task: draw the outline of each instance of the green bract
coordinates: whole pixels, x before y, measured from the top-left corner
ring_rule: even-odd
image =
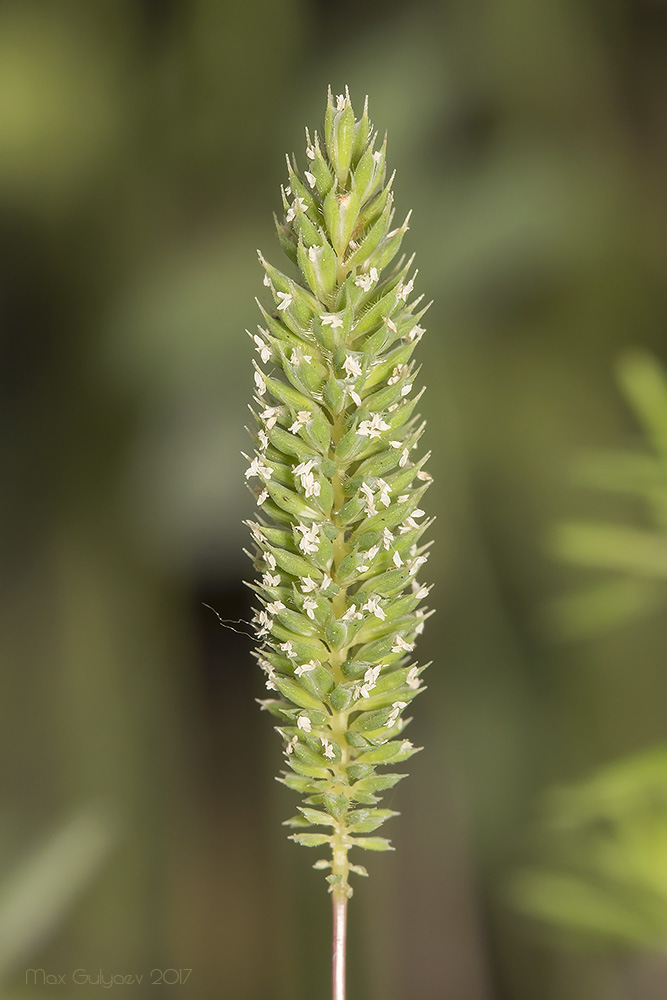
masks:
[[[261,705],[279,719],[289,769],[280,780],[306,798],[289,825],[301,831],[320,826],[325,832],[297,832],[292,839],[306,846],[331,846],[331,857],[320,862],[335,893],[350,895],[349,870],[365,875],[363,867],[348,864],[348,849],[390,850],[387,840],[367,835],[395,813],[376,807],[380,793],[396,784],[402,775],[377,770],[406,760],[417,751],[403,736],[405,708],[421,690],[421,667],[409,660],[427,615],[422,603],[429,592],[416,578],[427,557],[421,499],[431,479],[416,451],[424,427],[415,411],[413,352],[423,333],[421,298],[411,299],[416,272],[410,275],[412,260],[396,259],[409,220],[393,229],[393,193],[386,179],[385,142],[378,148],[366,107],[356,121],[348,92],[334,101],[329,92],[323,136],[308,137],[304,172],[288,159],[289,185],[283,189],[284,221],[277,221],[279,240],[293,266],[283,273],[259,255],[274,309],[261,308],[264,324],[253,338],[261,365],[255,362],[256,450],[245,475],[257,497],[258,521],[249,522],[255,544],[256,590],[261,605],[254,618],[261,647],[256,654],[272,696]]]

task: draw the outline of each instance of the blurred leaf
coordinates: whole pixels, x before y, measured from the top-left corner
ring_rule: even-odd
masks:
[[[96,811],[90,809],[80,813],[50,835],[41,846],[0,883],[0,981],[5,978],[23,959],[41,945],[89,883],[108,855],[114,840],[114,832],[108,818]]]
[[[645,432],[660,455],[667,458],[667,377],[656,359],[647,353],[638,351],[626,355],[620,359],[618,366],[618,376],[622,387],[637,416],[642,422]]]
[[[575,935],[581,942],[664,951],[667,940],[667,746],[618,761],[576,785],[554,789],[544,797],[542,818],[537,826],[546,867],[520,870],[511,880],[507,889],[513,906],[539,920]]]
[[[546,615],[562,637],[584,636],[626,622],[660,607],[667,599],[667,590],[659,582],[667,578],[667,451],[667,380],[657,361],[648,354],[637,352],[621,358],[618,368],[622,387],[657,455],[610,450],[584,457],[577,465],[577,478],[593,488],[637,496],[644,502],[649,528],[591,520],[561,523],[551,531],[550,548],[557,557],[569,563],[616,574],[614,579],[554,601]]]

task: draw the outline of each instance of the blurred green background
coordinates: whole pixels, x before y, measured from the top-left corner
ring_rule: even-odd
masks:
[[[450,0],[446,2],[283,0],[5,0],[0,5],[0,181],[4,542],[0,638],[3,672],[0,837],[0,991],[11,1000],[49,995],[49,986],[26,984],[26,970],[145,975],[141,985],[114,987],[135,996],[153,995],[151,970],[193,969],[187,984],[161,987],[196,1000],[308,1000],[328,996],[330,903],[312,855],[288,842],[280,823],[294,811],[294,796],[272,780],[281,765],[279,741],[253,701],[264,689],[244,636],[220,628],[206,601],[228,619],[249,618],[245,518],[254,506],[243,485],[252,347],[244,333],[259,320],[253,296],[262,292],[255,247],[280,260],[273,226],[287,150],[303,158],[303,126],[319,127],[328,83],[339,93],[347,83],[357,109],[368,92],[372,120],[388,137],[399,214],[414,208],[408,243],[420,266],[419,289],[435,301],[420,349],[428,390],[423,402],[435,481],[427,509],[438,516],[430,574],[437,613],[422,638],[421,658],[435,660],[409,736],[425,748],[387,804],[403,813],[390,831],[398,853],[370,859],[370,879],[358,886],[350,913],[350,1000],[663,1000],[667,993],[667,809],[665,615],[647,608],[605,630],[559,626],[552,602],[608,576],[552,557],[546,541],[557,522],[582,517],[643,525],[648,513],[635,499],[579,487],[571,465],[590,448],[651,449],[613,377],[619,356],[640,347],[667,364],[667,4],[662,0]],[[629,868],[653,893],[643,924],[636,895],[620,890],[621,917],[611,930],[560,872],[575,859],[598,883]],[[620,760],[618,783],[590,778]],[[67,996],[99,996],[101,986],[69,987]]]

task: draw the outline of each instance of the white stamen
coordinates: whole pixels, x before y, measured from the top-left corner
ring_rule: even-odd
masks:
[[[267,363],[270,359],[272,355],[272,351],[259,335],[254,335],[253,339],[256,346],[256,351],[258,352],[263,363]]]
[[[391,714],[384,725],[388,728],[394,727],[403,708],[407,707],[407,703],[401,701],[393,702]]]
[[[260,418],[265,421],[267,429],[271,429],[276,424],[279,413],[279,409],[275,407],[268,407],[260,414]]]
[[[367,293],[378,280],[378,272],[375,267],[371,267],[370,271],[366,274],[359,275],[355,280],[354,284],[362,289]]]
[[[374,504],[373,489],[367,484],[363,482],[359,490],[364,494],[367,513],[371,516],[377,514],[377,510]]]
[[[359,378],[362,374],[361,366],[358,359],[350,355],[347,355],[343,364],[343,368],[345,371],[348,378]]]
[[[270,480],[272,472],[271,468],[263,464],[261,458],[257,456],[252,461],[245,473],[245,478],[248,479],[252,477],[257,476],[265,480]]]
[[[406,336],[406,338],[408,341],[417,343],[421,338],[425,331],[421,326],[417,324],[410,330]]]
[[[359,694],[364,698],[368,698],[371,692],[376,686],[381,669],[381,665],[376,666],[368,669],[365,673],[364,678],[364,683],[359,688]]]
[[[311,554],[317,552],[319,547],[318,536],[319,538],[319,524],[313,523],[309,526],[298,524],[295,529],[300,532],[302,536],[298,543],[299,547],[304,554]]]
[[[379,619],[383,621],[386,619],[386,614],[380,605],[378,598],[370,598],[362,608],[362,611],[366,611],[375,615]]]
[[[406,677],[406,685],[411,688],[415,690],[419,688],[420,683],[417,665],[410,668]]]
[[[378,498],[378,502],[384,506],[387,507],[391,504],[390,496],[391,488],[383,479],[379,478],[377,481],[377,485],[381,494]]]
[[[392,652],[396,652],[411,651],[414,649],[414,644],[410,644],[405,641],[399,634],[396,634],[391,649]]]
[[[312,598],[308,597],[303,600],[303,608],[306,612],[307,616],[312,620],[316,619],[315,618],[315,613],[314,613],[317,609],[317,602]]]
[[[371,439],[380,438],[383,431],[389,430],[389,426],[382,418],[380,414],[376,413],[371,420],[363,421],[360,424],[357,433],[360,436],[366,436]]]

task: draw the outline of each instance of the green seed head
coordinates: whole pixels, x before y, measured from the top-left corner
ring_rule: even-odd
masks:
[[[251,522],[257,579],[252,585],[260,601],[254,620],[261,646],[256,654],[272,696],[261,705],[278,719],[288,769],[279,780],[304,796],[304,804],[287,824],[299,830],[292,839],[307,846],[331,846],[331,855],[314,866],[332,871],[327,877],[333,892],[349,895],[348,871],[366,872],[348,861],[349,849],[391,850],[386,839],[367,835],[396,813],[378,808],[379,794],[404,777],[377,769],[405,761],[417,751],[403,736],[405,710],[421,689],[421,667],[411,657],[427,616],[423,603],[429,591],[417,578],[427,556],[422,497],[431,480],[417,449],[424,427],[416,412],[414,350],[423,333],[421,297],[413,298],[412,260],[396,259],[409,222],[394,227],[392,180],[386,181],[385,142],[379,147],[366,110],[356,121],[348,91],[334,100],[329,91],[323,135],[307,136],[305,170],[288,159],[288,184],[282,192],[285,219],[276,221],[280,243],[293,265],[288,275],[259,257],[273,304],[252,338],[260,361],[255,363],[256,451],[245,474],[258,504],[258,520]],[[325,832],[301,832],[321,826]]]

